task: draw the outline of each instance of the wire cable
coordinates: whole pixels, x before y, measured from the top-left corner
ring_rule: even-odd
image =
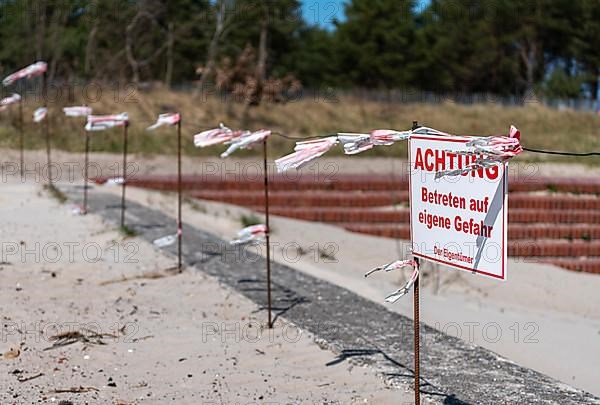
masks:
[[[549,151],[529,148],[523,147],[523,150],[526,151],[534,153],[546,154],[553,155],[574,156],[600,156],[600,152],[584,152],[580,153],[574,152]]]
[[[297,137],[288,135],[278,132],[272,131],[271,134],[274,135],[278,136],[291,140],[304,140],[321,139],[333,136],[337,136],[337,132],[336,134],[318,135],[314,136],[302,137],[303,136]]]

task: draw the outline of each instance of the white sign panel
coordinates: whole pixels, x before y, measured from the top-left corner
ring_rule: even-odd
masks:
[[[411,235],[413,254],[417,257],[502,280],[506,280],[507,201],[507,175],[506,164],[478,170],[460,176],[446,176],[436,180],[435,175],[438,171],[464,168],[478,157],[457,154],[456,151],[466,151],[465,144],[471,139],[466,137],[426,135],[412,135],[410,141],[410,193]]]

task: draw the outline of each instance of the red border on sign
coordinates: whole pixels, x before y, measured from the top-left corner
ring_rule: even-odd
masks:
[[[459,269],[468,271],[472,273],[480,274],[505,281],[505,243],[506,237],[505,232],[505,224],[508,214],[508,204],[506,190],[507,180],[507,164],[503,163],[503,177],[502,181],[503,193],[505,197],[502,224],[502,275],[495,274],[480,270],[477,270],[428,256],[422,253],[416,253],[414,250],[413,226],[412,182],[412,175],[409,174],[409,187],[410,209],[410,230],[412,250],[412,254],[421,258],[444,264]],[[409,165],[412,173],[411,148],[411,139],[430,140],[434,140],[446,142],[463,143],[469,142],[470,138],[462,137],[454,137],[451,139],[441,136],[411,136],[408,143]]]

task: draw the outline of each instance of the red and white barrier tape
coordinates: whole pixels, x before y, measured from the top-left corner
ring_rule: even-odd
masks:
[[[365,278],[374,273],[380,271],[389,272],[394,270],[403,268],[408,266],[417,267],[416,260],[399,260],[392,262],[385,265],[374,268],[363,275]]]
[[[127,125],[129,117],[127,113],[118,114],[101,116],[88,115],[87,123],[85,127],[86,131],[100,131],[116,127],[123,126]]]
[[[176,113],[167,113],[163,114],[160,114],[158,118],[156,123],[146,129],[149,131],[152,131],[162,126],[171,126],[175,125],[180,122],[181,117],[180,114]]]
[[[34,111],[33,118],[34,123],[39,123],[43,121],[47,117],[48,109],[44,107],[40,107]]]
[[[3,111],[7,109],[7,107],[13,104],[17,103],[21,100],[21,96],[16,93],[11,94],[13,95],[4,98],[0,100],[0,111]]]
[[[258,224],[256,225],[249,226],[237,232],[237,239],[230,241],[230,245],[244,245],[249,244],[254,245],[262,243],[268,231],[266,225],[262,224]]]
[[[411,131],[400,131],[380,129],[371,131],[369,134],[355,133],[338,133],[338,138],[343,145],[345,154],[350,155],[357,154],[367,150],[371,149],[375,146],[389,146],[398,141],[406,140],[411,136]]]
[[[168,235],[157,239],[153,241],[154,245],[161,248],[170,246],[174,244],[175,244],[178,239],[178,235],[176,234],[172,234],[174,235]]]
[[[365,276],[366,277],[376,272],[382,271],[389,272],[397,269],[401,269],[405,267],[413,267],[414,270],[409,279],[403,287],[385,297],[386,302],[394,303],[395,302],[410,291],[410,289],[414,284],[416,280],[419,275],[418,263],[414,260],[399,260],[394,262],[381,266],[375,268],[366,273]]]
[[[407,282],[404,286],[393,293],[385,297],[385,302],[393,303],[408,293],[416,281],[419,275],[419,271],[418,267],[415,267],[412,274]]]
[[[64,114],[68,117],[86,117],[92,114],[92,109],[91,107],[83,106],[73,106],[69,107],[64,107],[63,110]]]
[[[222,158],[230,156],[234,152],[239,149],[246,149],[251,148],[254,144],[262,142],[266,138],[271,135],[271,130],[262,129],[254,132],[246,132],[242,133],[239,137],[235,138],[228,142],[229,146],[227,150],[221,154]]]
[[[194,143],[196,147],[202,148],[215,145],[221,144],[225,144],[234,140],[240,137],[245,134],[249,134],[249,131],[234,131],[229,128],[225,126],[221,123],[219,127],[215,129],[206,130],[198,134],[194,135]]]
[[[291,154],[275,160],[275,162],[278,172],[284,172],[291,169],[299,169],[301,168],[310,162],[326,153],[339,142],[337,136],[326,137],[321,139],[297,142],[295,148],[294,147],[295,152]]]
[[[104,185],[111,186],[117,186],[122,185],[126,182],[125,181],[123,177],[116,177],[108,179],[104,182]]]
[[[47,69],[47,62],[36,62],[6,77],[3,81],[3,86],[8,86],[19,80],[23,78],[30,78],[35,77],[41,75],[45,73]]]
[[[520,144],[520,132],[516,127],[511,126],[508,136],[477,137],[465,144],[468,150],[462,151],[453,151],[457,154],[472,156],[479,156],[474,162],[464,168],[440,171],[436,173],[435,178],[438,179],[447,176],[457,176],[466,174],[479,169],[483,169],[493,167],[504,163],[515,156],[523,152],[523,148]]]

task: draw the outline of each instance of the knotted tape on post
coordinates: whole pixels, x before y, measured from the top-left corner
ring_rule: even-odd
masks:
[[[159,115],[156,123],[147,128],[148,131],[152,131],[162,126],[171,126],[175,125],[179,123],[181,118],[180,114],[176,113],[167,113]]]
[[[365,278],[372,274],[376,272],[382,271],[389,272],[397,269],[401,269],[405,267],[413,267],[413,272],[408,280],[405,285],[396,291],[392,293],[385,297],[385,301],[388,302],[393,303],[409,292],[411,287],[413,286],[419,275],[418,263],[414,260],[399,260],[394,262],[381,266],[375,268],[371,270],[365,274]]]
[[[453,151],[454,154],[477,157],[472,163],[463,168],[451,170],[444,170],[436,173],[435,178],[438,179],[447,176],[457,176],[466,174],[476,170],[488,168],[502,164],[524,151],[520,143],[520,131],[514,126],[510,126],[509,136],[477,137],[466,143],[467,150],[461,151]]]
[[[33,118],[34,123],[39,123],[43,121],[47,116],[48,111],[47,108],[43,107],[40,107],[34,111]]]
[[[194,136],[194,142],[195,146],[201,148],[222,144],[226,144],[240,137],[245,134],[249,134],[249,131],[234,131],[227,127],[222,123],[221,123],[218,128],[204,131],[195,135]]]
[[[221,123],[218,128],[204,131],[194,136],[194,145],[201,148],[221,144],[229,145],[228,149],[220,155],[223,158],[228,157],[234,152],[239,149],[249,149],[255,144],[262,142],[273,133],[269,130],[263,129],[253,132],[245,130],[238,130],[236,131],[232,130]]]
[[[102,131],[108,129],[127,125],[129,119],[128,117],[128,113],[119,113],[121,114],[107,115],[101,116],[89,115],[88,118],[87,123],[85,127],[86,131]]]
[[[92,109],[91,107],[83,106],[73,106],[69,107],[64,107],[63,110],[65,116],[70,117],[86,117],[92,114]]]
[[[234,152],[239,149],[246,149],[250,148],[255,144],[261,142],[271,135],[271,130],[262,129],[254,132],[244,131],[240,136],[235,138],[228,142],[229,146],[227,150],[220,155],[223,158],[230,156]]]
[[[4,111],[5,110],[11,105],[17,103],[21,100],[21,96],[16,93],[11,94],[13,95],[4,98],[0,100],[0,111]]]
[[[389,146],[394,144],[395,142],[409,139],[412,131],[399,131],[393,130],[380,129],[371,131],[369,134],[357,133],[338,133],[338,139],[343,145],[345,154],[350,155],[357,154],[371,149],[375,146]]]

